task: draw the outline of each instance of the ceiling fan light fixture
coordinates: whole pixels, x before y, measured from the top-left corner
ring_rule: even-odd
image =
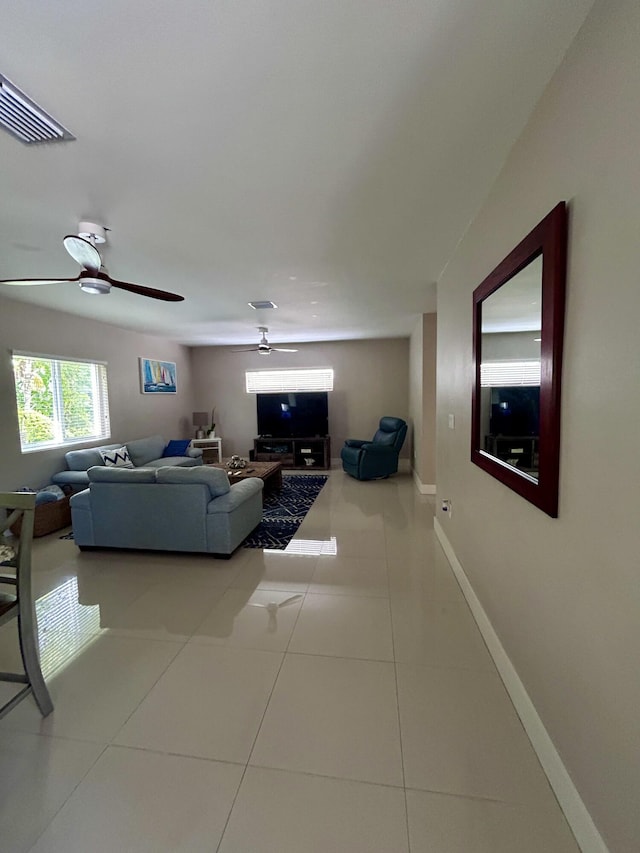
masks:
[[[102,295],[109,294],[111,289],[111,284],[107,281],[101,278],[88,276],[84,276],[79,283],[80,288],[85,292],[94,295]]]

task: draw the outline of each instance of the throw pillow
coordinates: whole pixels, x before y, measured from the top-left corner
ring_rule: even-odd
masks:
[[[170,440],[164,449],[162,456],[163,458],[181,456],[186,456],[191,440]]]
[[[111,450],[99,450],[100,454],[106,467],[134,468],[134,465],[130,458],[128,450],[126,446]]]

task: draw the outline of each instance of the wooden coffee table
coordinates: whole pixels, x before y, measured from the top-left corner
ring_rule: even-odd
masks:
[[[210,467],[215,467],[220,468],[226,471],[228,475],[230,484],[250,477],[257,477],[263,480],[265,489],[281,489],[282,485],[282,463],[278,461],[272,462],[263,462],[255,461],[247,462],[246,468],[234,469],[229,469],[226,463],[230,460],[223,460],[222,462],[216,463],[209,463]]]

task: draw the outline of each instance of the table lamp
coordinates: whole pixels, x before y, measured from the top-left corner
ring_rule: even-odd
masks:
[[[209,412],[193,412],[192,419],[193,425],[197,427],[195,439],[201,439],[205,437],[204,427],[209,424]]]

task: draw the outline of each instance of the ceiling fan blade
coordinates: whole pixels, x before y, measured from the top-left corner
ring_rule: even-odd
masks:
[[[0,280],[0,284],[4,284],[12,286],[32,286],[75,282],[79,280],[80,276],[70,279],[69,278],[61,279],[36,279]]]
[[[252,348],[241,349],[237,349],[231,350],[232,352],[237,353],[250,352],[254,352],[258,351],[258,347],[250,347]]]
[[[88,270],[95,272],[99,271],[102,263],[99,251],[88,241],[76,235],[68,235],[63,238],[63,243],[67,251],[76,262]]]
[[[297,349],[287,348],[271,347],[272,351],[283,352],[291,353],[298,352],[298,350]]]
[[[169,292],[140,285],[119,281],[108,277],[112,286],[133,293],[152,298],[170,302],[175,302],[184,301],[184,297],[180,295]]]

